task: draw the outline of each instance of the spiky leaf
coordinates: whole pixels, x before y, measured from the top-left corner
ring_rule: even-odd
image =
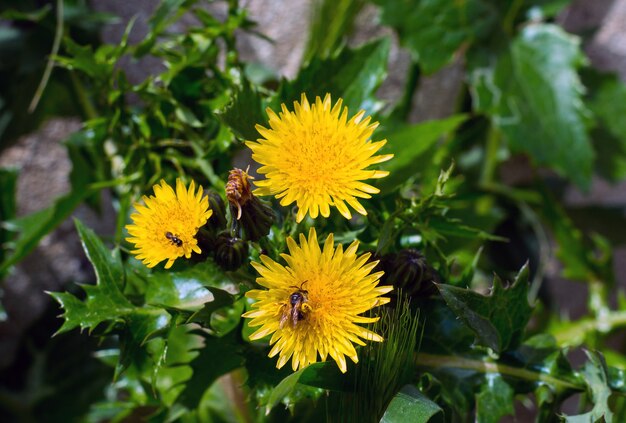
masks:
[[[493,349],[496,353],[500,353],[519,344],[532,311],[527,299],[528,289],[528,265],[524,265],[509,288],[504,288],[502,281],[496,276],[494,280],[491,295],[485,296],[471,290],[442,284],[438,285],[439,290],[446,303],[454,312],[474,333],[481,344]]]

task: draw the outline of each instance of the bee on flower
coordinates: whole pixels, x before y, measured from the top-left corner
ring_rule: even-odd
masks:
[[[294,371],[320,360],[325,361],[329,355],[335,361],[342,372],[347,372],[346,356],[355,363],[359,360],[354,345],[365,345],[364,340],[381,342],[384,338],[360,325],[376,322],[378,317],[366,317],[362,315],[375,307],[388,303],[390,299],[382,296],[392,290],[392,286],[377,286],[383,272],[370,273],[379,262],[368,262],[370,254],[357,255],[358,241],[354,241],[344,252],[342,245],[334,247],[333,233],[327,237],[321,250],[315,229],[311,227],[308,238],[300,233],[299,246],[290,236],[287,240],[289,254],[281,255],[288,265],[284,266],[263,255],[260,258],[262,263],[252,262],[259,275],[256,282],[268,289],[247,291],[246,296],[255,300],[251,310],[242,315],[250,320],[250,327],[260,327],[250,336],[251,340],[257,340],[269,335],[272,346],[269,357],[279,355],[277,367],[281,368],[290,360]]]
[[[132,224],[125,226],[129,234],[127,241],[135,245],[135,249],[130,252],[150,268],[167,259],[165,269],[170,268],[178,257],[190,258],[192,252],[201,253],[196,236],[198,229],[204,226],[212,214],[207,196],[204,196],[202,186],[196,190],[195,182],[191,181],[188,190],[180,178],[176,182],[176,191],[163,180],[153,187],[154,195],[149,197],[143,196],[143,203],[134,203],[135,213],[131,214]]]

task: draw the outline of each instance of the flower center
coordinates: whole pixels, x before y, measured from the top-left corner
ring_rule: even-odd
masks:
[[[295,136],[294,142],[285,149],[285,160],[289,165],[286,169],[295,182],[309,193],[318,193],[327,192],[329,188],[333,188],[345,172],[351,160],[346,156],[345,141],[343,136],[341,140],[334,139],[340,135],[330,133],[327,128],[310,130]]]

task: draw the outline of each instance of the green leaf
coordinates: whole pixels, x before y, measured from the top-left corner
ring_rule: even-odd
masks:
[[[187,266],[181,263],[176,265],[171,269],[149,269],[142,263],[137,260],[133,259],[128,261],[127,266],[128,271],[126,293],[130,295],[142,297],[143,304],[174,309],[187,312],[189,316],[200,309],[203,304],[212,300],[212,290],[216,289],[220,296],[228,286],[232,286],[232,282],[216,264],[211,260]]]
[[[5,222],[14,218],[17,209],[16,202],[16,189],[18,174],[17,169],[10,169],[0,168],[0,222]],[[11,239],[10,234],[3,226],[0,230],[0,244],[4,247],[5,243]],[[0,260],[4,260],[7,252],[5,248],[0,249]]]
[[[114,380],[118,380],[123,372],[134,362],[141,362],[144,358],[145,352],[143,348],[145,342],[168,326],[170,322],[169,316],[164,313],[149,312],[147,309],[137,309],[124,317],[124,326],[120,331],[119,335],[120,347],[120,356],[115,368]]]
[[[587,188],[590,184],[594,155],[587,133],[586,120],[589,114],[582,101],[583,88],[576,69],[585,61],[580,48],[580,40],[554,25],[544,24],[527,25],[511,45],[509,53],[499,59],[495,72],[490,69],[479,69],[473,75],[474,100],[476,108],[490,115],[492,121],[501,131],[513,151],[528,153],[538,165],[549,166],[569,178],[581,188]]]
[[[594,246],[584,236],[583,232],[577,228],[554,197],[543,188],[540,192],[542,197],[542,216],[549,225],[558,244],[556,254],[563,266],[562,275],[568,279],[585,281],[602,280],[610,283],[610,275],[613,267],[599,266],[594,258]]]
[[[240,348],[231,337],[225,337],[219,338],[202,334],[204,341],[204,346],[198,350],[199,354],[189,363],[193,372],[191,378],[184,382],[184,388],[177,401],[190,410],[195,410],[198,406],[206,390],[221,376],[243,366],[244,360]]]
[[[383,423],[395,423],[416,422],[425,423],[431,421],[443,421],[443,411],[437,404],[426,397],[415,387],[411,385],[405,385],[392,400],[380,421]]]
[[[40,22],[48,15],[52,8],[51,4],[47,4],[39,9],[33,11],[25,12],[13,9],[6,10],[0,13],[0,18],[8,20],[14,20],[18,21],[20,20],[34,22]]]
[[[338,367],[334,361],[327,361],[314,363],[306,367],[299,380],[300,383],[310,386],[335,391],[344,391],[353,389],[352,386],[353,380],[346,380],[345,374],[341,373]],[[348,372],[352,371],[351,370],[352,363],[348,363]]]
[[[335,102],[340,96],[350,111],[351,116],[363,109],[371,113],[377,109],[378,105],[374,96],[375,91],[386,76],[387,63],[390,43],[388,39],[381,39],[354,49],[345,48],[337,57],[324,60],[314,59],[306,67],[301,70],[294,81],[283,81],[277,94],[272,103],[272,109],[277,110],[280,103],[285,103],[290,109],[292,101],[299,101],[302,93],[306,94],[309,102],[314,102],[316,96],[324,97],[329,92]]]
[[[259,135],[255,127],[256,124],[265,125],[267,120],[264,110],[262,98],[257,91],[252,88],[250,82],[244,78],[241,85],[234,94],[232,102],[218,114],[221,119],[234,133],[239,138],[245,140],[256,140]]]
[[[382,169],[389,171],[389,175],[376,184],[384,192],[388,192],[427,166],[427,161],[432,160],[433,151],[443,136],[452,132],[467,119],[467,115],[454,115],[446,119],[429,121],[413,125],[390,125],[377,132],[376,137],[386,139],[385,153],[393,153],[395,158],[382,164]]]
[[[331,55],[345,42],[345,38],[349,33],[358,14],[365,4],[365,0],[326,0],[313,4],[313,11],[308,39],[303,58],[303,63],[308,63],[313,57],[326,58]]]
[[[501,375],[497,374],[492,374],[486,376],[486,381],[483,385],[480,391],[476,396],[476,423],[498,423],[505,415],[514,415],[513,398],[514,392],[510,385],[505,382]]]
[[[11,251],[0,265],[0,274],[4,273],[12,266],[18,262],[33,250],[38,244],[41,239],[55,228],[68,217],[77,206],[89,195],[90,191],[86,190],[81,192],[72,191],[69,195],[58,198],[52,206],[23,217],[18,218],[4,222],[4,227],[9,231],[18,233],[17,238],[9,244]]]
[[[213,287],[207,288],[213,296],[213,300],[203,304],[202,308],[194,313],[187,319],[187,323],[198,323],[206,327],[211,327],[211,318],[214,312],[220,309],[233,304],[235,299],[233,295],[226,291]]]
[[[489,26],[491,22],[489,9],[484,6],[481,1],[471,0],[461,2],[444,0],[417,0],[413,1],[399,0],[374,0],[382,9],[381,19],[383,23],[392,27],[397,31],[402,44],[409,50],[414,61],[418,63],[426,74],[430,74],[451,62],[455,54],[463,44],[471,42],[476,36],[483,26]]]
[[[103,60],[98,54],[94,52],[92,47],[88,45],[79,45],[70,38],[66,37],[63,44],[69,56],[68,57],[58,56],[54,57],[56,62],[69,70],[74,70],[81,71],[94,80],[99,82],[106,81],[112,73],[114,64],[113,61],[109,61]]]
[[[442,284],[437,285],[442,296],[448,305],[454,312],[475,334],[480,343],[490,348],[499,354],[508,349],[513,348],[520,343],[523,333],[532,311],[527,299],[528,289],[528,265],[526,264],[520,271],[511,286],[505,289],[501,280],[495,276],[491,296],[485,296],[471,290]]]
[[[284,398],[288,396],[295,388],[302,374],[306,369],[301,369],[284,378],[277,386],[273,388],[270,394],[269,399],[266,406],[266,413],[269,413],[270,410]]]
[[[64,309],[63,317],[65,321],[57,333],[63,333],[76,327],[93,329],[103,321],[120,321],[121,317],[131,312],[135,307],[126,299],[121,290],[124,280],[124,274],[118,250],[109,251],[91,229],[84,226],[80,221],[76,220],[75,224],[87,255],[94,268],[97,279],[96,285],[83,285],[82,287],[87,296],[84,303],[69,293],[50,293]]]
[[[626,126],[621,118],[626,112],[626,84],[620,81],[617,76],[600,74],[593,72],[586,72],[592,75],[584,80],[594,86],[588,87],[593,91],[593,95],[588,103],[591,110],[598,119],[599,125],[593,131],[594,147],[597,151],[598,159],[596,169],[603,176],[615,181],[621,180],[626,177]]]
[[[333,391],[350,392],[354,392],[353,378],[346,378],[346,375],[341,373],[336,363],[327,361],[314,363],[285,377],[274,387],[270,393],[266,409],[268,411],[281,401],[292,393],[298,384],[306,385],[311,387],[324,389]],[[349,368],[348,372],[353,371],[355,369]]]
[[[6,245],[4,260],[0,265],[0,274],[4,273],[12,266],[17,263],[36,248],[41,239],[68,218],[75,209],[86,199],[98,191],[88,186],[96,179],[94,174],[102,165],[98,162],[94,163],[84,156],[85,149],[93,149],[93,140],[89,138],[88,131],[82,131],[69,137],[65,144],[72,163],[72,169],[70,174],[71,192],[64,196],[57,198],[51,206],[23,217],[13,218],[9,216],[3,217],[4,228],[8,231],[17,233],[17,237]],[[11,192],[3,190],[6,196]],[[96,155],[91,151],[93,157],[102,157]]]
[[[592,410],[587,413],[573,416],[565,416],[566,423],[582,423],[602,421],[609,423],[613,422],[613,413],[609,407],[609,398],[612,392],[608,384],[607,368],[604,359],[600,353],[586,351],[588,359],[583,369],[582,374],[587,387],[587,392],[593,404]]]

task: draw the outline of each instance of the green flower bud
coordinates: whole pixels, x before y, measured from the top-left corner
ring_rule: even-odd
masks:
[[[245,239],[249,240],[254,242],[267,235],[269,232],[274,220],[274,212],[268,204],[253,195],[247,203],[242,206],[242,211],[241,218],[238,222],[243,230]]]
[[[227,233],[225,232],[218,235],[215,245],[214,256],[216,263],[225,270],[230,271],[234,271],[247,261],[248,257],[248,243],[239,238],[232,237]]]
[[[437,273],[430,265],[422,254],[417,249],[406,249],[396,253],[388,254],[382,258],[380,265],[385,272],[383,279],[384,283],[391,284],[396,288],[401,289],[407,296],[426,296],[431,295],[437,292],[434,283],[439,282],[439,277]]]
[[[206,223],[205,228],[214,233],[216,233],[222,230],[226,227],[227,222],[226,215],[226,210],[224,201],[220,195],[216,191],[212,190],[208,190],[207,194],[210,208],[214,212],[210,218]]]

